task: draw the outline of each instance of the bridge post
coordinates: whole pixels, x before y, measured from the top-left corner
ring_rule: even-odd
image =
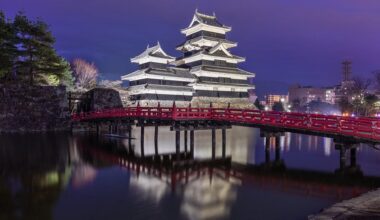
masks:
[[[357,165],[356,157],[358,144],[361,142],[347,138],[334,138],[335,150],[339,150],[339,167],[336,171],[337,173],[353,175],[362,175],[362,172],[359,165]],[[348,158],[350,163],[348,166],[347,162]],[[347,151],[350,151],[349,156]]]
[[[352,147],[350,150],[350,166],[352,167],[356,167],[357,165],[356,158],[356,154],[357,150],[356,147]]]
[[[340,157],[340,169],[343,170],[344,170],[344,169],[346,166],[346,147],[342,145],[339,145]]]
[[[224,128],[222,128],[222,158],[225,158],[226,156],[226,129]]]
[[[194,130],[190,130],[190,149],[191,157],[194,158]]]
[[[96,123],[96,133],[98,137],[100,133],[99,124],[99,123]]]
[[[176,151],[176,159],[179,160],[180,158],[180,132],[181,131],[177,130],[175,132]]]
[[[158,153],[158,125],[156,122],[155,126],[154,137],[155,154],[157,157]]]
[[[350,174],[361,176],[364,174],[362,172],[359,164],[358,166],[357,164],[356,156],[357,152],[357,148],[356,144],[352,144],[354,145],[350,146],[350,166],[349,168]]]
[[[109,134],[112,134],[113,133],[112,126],[112,122],[109,126]]]
[[[265,163],[269,164],[270,162],[270,136],[268,135],[266,136],[265,137]]]
[[[216,132],[214,126],[212,129],[212,160],[216,159],[215,158],[216,146],[216,140],[215,142],[216,136]]]
[[[275,157],[274,162],[278,163],[275,165],[281,165],[281,154],[280,156],[281,151],[280,144],[281,136],[284,136],[284,132],[280,131],[282,130],[272,129],[274,130],[261,129],[260,131],[260,135],[261,137],[265,137],[265,162],[266,164],[270,164],[271,160],[270,159],[270,147],[271,137],[274,137],[275,139]]]
[[[141,153],[141,157],[144,157],[144,121],[141,121],[140,137],[140,141]]]
[[[132,150],[132,145],[131,141],[132,135],[132,127],[130,124],[128,127],[128,144],[129,152],[133,151]]]
[[[186,153],[188,153],[188,134],[187,130],[184,130],[184,148]]]

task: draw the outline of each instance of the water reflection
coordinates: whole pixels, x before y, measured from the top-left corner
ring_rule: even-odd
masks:
[[[211,130],[195,131],[195,146],[194,158],[185,153],[184,135],[181,131],[181,165],[174,166],[175,138],[174,132],[168,127],[159,127],[159,154],[162,156],[159,163],[154,155],[153,127],[145,127],[145,150],[146,160],[139,160],[139,127],[134,127],[132,134],[135,139],[130,144],[128,140],[107,138],[84,134],[71,136],[66,134],[32,135],[14,135],[0,136],[0,219],[92,219],[123,219],[127,218],[144,219],[223,219],[254,218],[281,219],[285,216],[291,219],[304,219],[306,215],[316,212],[336,201],[357,195],[380,185],[379,153],[365,145],[357,147],[354,167],[350,156],[351,150],[347,151],[344,168],[361,171],[362,175],[347,176],[339,171],[341,167],[340,152],[331,139],[288,133],[277,137],[260,137],[260,130],[251,128],[234,127],[227,130],[227,155],[231,156],[233,163],[231,167],[223,163],[207,163],[211,156]],[[222,156],[221,131],[216,131],[216,154],[218,159]],[[269,142],[269,148],[265,147],[267,138]],[[300,207],[295,213],[293,206]],[[276,213],[270,212],[274,208]]]
[[[67,136],[52,135],[46,136],[22,135],[24,136],[12,135],[7,136],[1,136],[0,149],[0,205],[1,209],[0,214],[0,219],[29,219],[32,215],[34,219],[52,219],[52,211],[55,204],[59,198],[62,191],[66,186],[70,176],[71,170],[68,164],[68,159],[67,146],[70,144]]]
[[[237,196],[237,190],[239,183],[235,181],[227,181],[223,177],[215,175],[217,176],[203,177],[199,178],[187,184],[183,192],[183,198],[181,204],[181,211],[190,219],[218,219],[229,218],[232,206]],[[211,181],[210,178],[214,178]]]

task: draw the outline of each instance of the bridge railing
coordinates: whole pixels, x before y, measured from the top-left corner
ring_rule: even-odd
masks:
[[[135,118],[143,117],[144,118],[159,119],[182,120],[211,120],[253,124],[272,126],[283,128],[287,128],[309,130],[317,132],[332,133],[380,140],[380,119],[364,117],[352,117],[312,114],[252,110],[254,109],[209,108],[177,107],[174,105],[171,107],[133,107],[109,109],[73,115],[72,119],[78,121],[87,120],[130,117]]]

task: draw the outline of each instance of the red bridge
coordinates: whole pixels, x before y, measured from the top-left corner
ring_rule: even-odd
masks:
[[[82,122],[94,122],[100,120],[137,119],[152,120],[169,120],[174,122],[181,121],[194,121],[201,120],[205,121],[224,122],[239,125],[258,127],[264,127],[274,129],[281,129],[285,131],[313,134],[327,136],[339,136],[373,142],[380,142],[380,119],[365,117],[351,117],[327,115],[315,114],[263,111],[250,109],[216,108],[210,108],[176,107],[175,105],[172,107],[142,107],[138,106],[136,107],[118,108],[78,114],[72,116],[73,121]]]

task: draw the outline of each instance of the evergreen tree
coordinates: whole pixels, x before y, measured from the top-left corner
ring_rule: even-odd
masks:
[[[16,38],[12,23],[6,19],[4,14],[0,11],[0,79],[5,78],[9,78],[11,77],[12,69],[13,66],[17,56],[17,49],[15,45],[16,43]]]
[[[273,111],[282,112],[284,111],[284,107],[282,102],[275,102],[272,107],[272,109]]]
[[[62,79],[68,82],[67,78],[69,69],[69,64],[60,57],[57,54],[53,47],[55,40],[45,23],[40,20],[34,21],[30,21],[26,16],[19,12],[14,19],[14,25],[17,37],[17,47],[19,50],[19,58],[17,64],[17,72],[22,76],[29,79],[30,84],[35,84],[36,82],[40,84],[56,84],[56,81],[60,82]]]
[[[259,110],[263,110],[264,108],[264,107],[260,102],[258,98],[257,97],[254,103],[255,107]]]

